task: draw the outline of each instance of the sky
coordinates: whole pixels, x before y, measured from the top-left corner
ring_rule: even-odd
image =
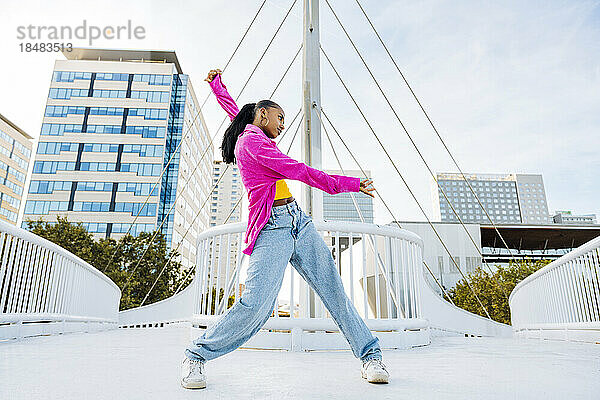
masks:
[[[567,209],[581,214],[600,213],[598,176],[600,161],[600,1],[384,1],[364,0],[360,1],[464,172],[543,174],[550,212]],[[19,45],[33,41],[17,37],[17,27],[30,25],[61,26],[95,25],[102,27],[128,24],[145,27],[144,39],[97,39],[90,47],[175,50],[184,72],[189,75],[200,102],[210,93],[204,78],[210,68],[223,68],[262,1],[43,1],[4,1],[0,22],[0,49],[5,61],[0,64],[0,112],[32,136],[38,138],[54,61],[65,57],[59,53],[22,52]],[[320,1],[321,43],[352,92],[404,178],[431,219],[433,215],[432,178],[409,139],[340,28],[324,0]],[[330,0],[433,173],[458,171],[422,113],[354,1]],[[323,57],[321,61],[321,104],[364,168],[371,171],[375,186],[399,220],[425,220],[420,210]],[[268,97],[290,62],[302,41],[302,0],[298,2],[238,101],[241,105]],[[235,98],[250,74],[293,0],[269,0],[222,78]],[[300,107],[302,98],[300,57],[273,98],[284,108],[289,123]],[[225,116],[212,97],[202,111],[212,135]],[[323,132],[323,169],[338,169]],[[358,169],[337,138],[333,139],[345,169]],[[388,223],[392,219],[379,200],[375,201],[375,223]],[[75,47],[89,46],[88,40],[71,40]],[[297,139],[290,156],[301,158]],[[290,136],[283,139],[281,147],[288,149]],[[300,193],[300,185],[290,184],[293,193]]]

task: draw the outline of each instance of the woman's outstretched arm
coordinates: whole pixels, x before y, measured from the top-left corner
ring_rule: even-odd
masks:
[[[280,151],[274,143],[260,141],[253,151],[253,155],[259,164],[269,169],[275,179],[282,179],[286,178],[301,181],[311,186],[322,190],[330,194],[336,194],[344,192],[354,192],[363,191],[364,188],[361,182],[360,178],[338,175],[331,175],[317,169],[311,167],[288,156]],[[367,194],[371,195],[373,194],[365,192]]]
[[[239,109],[235,102],[228,92],[226,86],[222,83],[221,78],[221,70],[216,69],[210,71],[205,81],[209,82],[211,88],[216,97],[217,101],[228,115],[232,121],[238,113]]]

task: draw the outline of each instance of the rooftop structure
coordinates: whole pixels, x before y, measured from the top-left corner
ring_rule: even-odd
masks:
[[[584,225],[597,224],[596,214],[591,214],[579,215],[575,214],[571,211],[556,211],[552,218],[554,223],[566,225],[566,224],[573,225]]]

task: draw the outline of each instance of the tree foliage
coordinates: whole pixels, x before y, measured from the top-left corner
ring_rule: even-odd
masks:
[[[552,260],[539,260],[535,261],[528,259],[522,261],[512,262],[506,267],[500,266],[492,273],[484,270],[480,267],[476,268],[474,272],[467,274],[468,284],[462,279],[448,292],[455,305],[476,314],[487,317],[473,293],[475,292],[493,320],[510,325],[510,309],[508,301],[511,292],[518,283],[539,269],[548,264]]]
[[[156,232],[143,232],[135,237],[128,234],[122,237],[117,241],[111,238],[95,240],[93,236],[79,223],[70,223],[67,218],[58,216],[56,223],[49,223],[42,220],[32,221],[27,221],[27,227],[31,232],[56,244],[87,262],[108,276],[122,291],[120,311],[139,306],[156,281],[155,285],[144,304],[150,304],[167,298],[175,294],[178,288],[184,289],[194,276],[190,271],[194,266],[184,270],[180,262],[176,261],[178,254],[168,249],[164,234],[160,233],[150,242]]]

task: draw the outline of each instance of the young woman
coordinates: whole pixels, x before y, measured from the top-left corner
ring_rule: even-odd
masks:
[[[387,383],[389,375],[383,363],[378,338],[374,337],[345,293],[342,282],[329,249],[315,228],[311,218],[302,211],[292,196],[284,179],[298,180],[331,194],[346,192],[362,192],[373,197],[372,181],[351,177],[327,174],[295,160],[282,153],[273,140],[283,132],[285,115],[282,108],[273,101],[265,100],[244,105],[240,111],[222,82],[220,70],[211,70],[205,80],[209,83],[219,103],[229,116],[231,122],[224,135],[221,149],[224,161],[229,164],[236,162],[249,197],[249,218],[245,238],[247,246],[242,252],[250,256],[244,291],[238,301],[186,349],[182,369],[182,386],[186,388],[205,388],[204,363],[234,350],[246,342],[261,328],[272,314],[288,262],[292,265],[319,296],[348,342],[355,357],[362,361],[361,376],[371,382]]]

